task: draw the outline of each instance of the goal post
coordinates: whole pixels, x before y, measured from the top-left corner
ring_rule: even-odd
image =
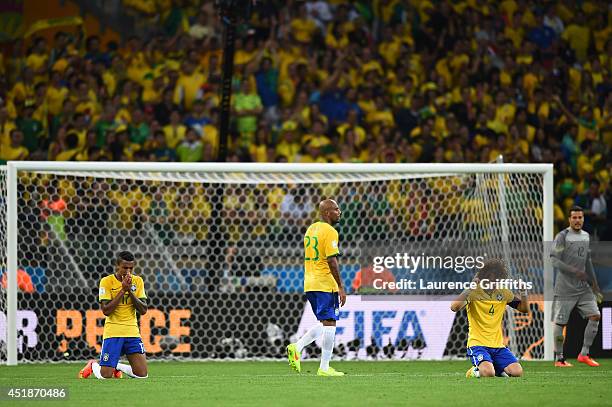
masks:
[[[501,240],[502,233],[509,234],[511,241],[530,241],[542,244],[553,241],[553,164],[353,164],[209,163],[63,162],[8,162],[0,171],[0,215],[6,219],[0,230],[0,271],[6,270],[6,290],[0,293],[0,319],[4,314],[5,336],[0,332],[0,357],[9,365],[17,365],[24,344],[19,332],[18,311],[20,300],[17,275],[24,258],[42,256],[53,259],[42,267],[37,260],[35,266],[57,274],[44,277],[58,282],[67,275],[75,285],[84,285],[104,270],[101,258],[124,243],[141,251],[151,250],[150,256],[142,254],[142,261],[158,271],[150,279],[159,283],[159,295],[174,301],[177,292],[202,289],[203,298],[191,299],[193,306],[170,315],[162,310],[150,317],[151,325],[155,330],[155,318],[170,326],[167,336],[178,336],[181,331],[180,321],[173,325],[178,317],[195,319],[190,329],[226,338],[213,344],[204,338],[191,338],[190,348],[197,348],[194,359],[234,357],[238,354],[266,356],[260,342],[242,346],[244,352],[225,352],[218,349],[250,340],[239,335],[226,337],[225,321],[209,315],[198,317],[198,305],[209,300],[212,307],[237,307],[238,319],[228,324],[246,330],[263,327],[271,344],[276,337],[288,338],[288,333],[278,333],[279,325],[297,331],[300,313],[279,317],[283,322],[262,324],[258,316],[249,315],[247,305],[232,305],[236,299],[260,298],[251,292],[267,289],[287,295],[297,292],[301,254],[281,241],[274,241],[258,254],[261,246],[244,244],[244,228],[260,236],[273,229],[280,237],[287,233],[301,237],[306,229],[290,219],[295,210],[305,219],[313,220],[313,205],[303,197],[316,191],[316,199],[331,191],[351,222],[345,228],[361,233],[360,242],[353,237],[348,252],[379,237],[423,242],[426,238]],[[56,224],[45,205],[51,205],[52,197],[62,188],[71,197],[61,204],[77,217],[82,209],[97,205],[91,218],[72,220],[73,240],[67,239],[63,217]],[[544,312],[537,329],[542,333],[543,351],[538,358],[553,360],[553,337],[550,323],[551,301],[542,295]],[[211,281],[196,275],[211,248],[224,253],[205,267],[217,270],[215,283],[224,286],[218,292],[210,290]],[[507,220],[527,212],[519,206],[526,201],[539,216],[529,220],[528,231],[523,234]],[[552,271],[542,252],[541,264],[543,292],[552,292]],[[429,224],[419,226],[411,217],[412,205],[426,206],[430,216]],[[94,313],[82,311],[84,322],[87,314],[87,341],[91,344],[99,332]],[[247,255],[235,254],[236,246],[211,246],[217,240],[229,237],[251,251]],[[240,263],[247,269],[258,267],[265,269],[260,275],[236,274],[225,262]],[[23,361],[54,361],[51,354],[38,350]],[[276,212],[284,216],[282,225],[269,226],[263,218]],[[488,219],[469,232],[461,229],[469,219]],[[448,341],[456,352],[465,340],[450,332]],[[54,315],[50,321],[38,320],[59,334]],[[92,196],[110,202],[109,194],[120,204],[93,203]],[[89,302],[95,301],[90,287],[88,299],[81,293],[56,295],[79,296]],[[33,242],[43,238],[48,246],[43,253]],[[293,255],[292,267],[286,267],[278,261]],[[458,318],[453,324],[467,331],[467,322]],[[135,207],[147,201],[147,215]],[[266,308],[256,312],[282,313],[279,309]],[[386,198],[385,206],[376,207],[378,198]],[[522,195],[507,204],[499,199],[512,200],[511,194]],[[146,331],[153,338],[163,338],[162,334]],[[156,350],[163,340],[151,339]],[[360,206],[360,199],[369,200],[367,208]],[[388,226],[382,235],[378,221]],[[23,214],[19,205],[27,205],[29,212]],[[167,227],[161,224],[171,218],[174,224]],[[163,287],[170,287],[176,291],[170,295]],[[392,220],[384,211],[395,211]],[[104,251],[96,251],[95,245],[104,246]],[[440,220],[441,225],[431,225],[432,220]],[[271,280],[278,282],[273,288],[268,285]],[[75,327],[63,327],[65,334]],[[190,219],[181,219],[181,214],[188,214]],[[344,241],[341,224],[341,250]]]
[[[544,172],[543,219],[543,242],[552,242],[554,238],[554,218],[553,214],[554,202],[554,189],[553,168],[552,165]],[[554,359],[554,341],[552,315],[552,301],[546,301],[545,297],[544,305],[545,309],[544,332],[544,359],[550,361]],[[544,265],[544,293],[553,293],[553,275],[552,264],[545,258]]]

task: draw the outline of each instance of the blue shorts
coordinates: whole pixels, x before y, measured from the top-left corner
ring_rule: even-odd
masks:
[[[339,314],[339,298],[337,292],[328,292],[310,291],[305,293],[307,299],[311,305],[314,314],[319,321],[326,320],[338,320]]]
[[[115,368],[122,354],[128,355],[137,353],[141,354],[145,354],[144,345],[140,337],[111,337],[103,340],[102,348],[100,356],[100,366],[107,366]]]
[[[513,363],[518,362],[518,359],[512,354],[508,348],[494,348],[482,346],[473,346],[468,348],[467,355],[473,365],[477,367],[482,361],[487,361],[493,364],[496,376],[500,376],[506,367]]]

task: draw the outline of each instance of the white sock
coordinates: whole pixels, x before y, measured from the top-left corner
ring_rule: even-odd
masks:
[[[324,326],[323,329],[322,352],[320,367],[321,370],[326,371],[329,369],[329,363],[331,359],[333,351],[334,345],[336,326]]]
[[[130,365],[121,363],[118,363],[116,367],[116,370],[118,370],[122,372],[131,377],[137,377],[139,376],[135,376]]]
[[[105,379],[101,374],[101,367],[98,362],[94,362],[93,364],[92,362],[92,369],[93,373],[97,379]]]
[[[296,344],[298,352],[301,353],[304,348],[314,341],[320,337],[323,331],[323,324],[318,323],[307,331],[297,342]]]
[[[473,368],[473,376],[477,378],[481,377],[480,376],[480,374],[478,368]]]
[[[116,369],[124,373],[130,377],[132,378],[136,378],[143,379],[148,377],[148,375],[143,377],[135,375],[132,370],[131,366],[128,364],[118,363]]]
[[[581,354],[585,356],[589,354],[590,346],[591,346],[598,331],[599,321],[597,320],[591,320],[589,319],[586,327],[584,333],[584,337],[583,346],[581,352]]]
[[[500,377],[510,377],[506,372],[502,372],[500,375]]]

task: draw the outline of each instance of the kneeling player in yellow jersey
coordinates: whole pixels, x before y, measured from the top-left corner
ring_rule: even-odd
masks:
[[[103,313],[106,317],[103,336],[103,343],[99,362],[91,359],[79,373],[79,377],[86,378],[93,373],[96,378],[101,379],[116,377],[120,378],[123,373],[133,378],[147,378],[148,376],[144,345],[141,339],[136,317],[136,310],[141,316],[147,312],[146,298],[143,279],[132,274],[135,264],[135,260],[133,254],[127,251],[122,251],[117,256],[115,273],[101,279],[99,290],[99,299]],[[127,355],[129,365],[118,362],[122,354]]]
[[[339,221],[341,212],[336,202],[330,199],[326,199],[321,202],[319,206],[320,217],[322,221],[316,222],[308,228],[304,237],[305,261],[304,290],[313,312],[319,322],[309,330],[297,342],[287,346],[287,354],[290,366],[297,372],[301,372],[301,352],[305,347],[322,336],[322,353],[320,366],[316,375],[328,377],[343,376],[343,372],[337,371],[329,365],[333,352],[336,328],[336,322],[339,317],[339,307],[344,305],[346,301],[346,296],[340,277],[337,256],[339,256],[338,239],[338,233],[333,226]]]
[[[507,278],[507,271],[502,260],[494,259],[485,263],[484,267],[478,272],[474,280],[478,284],[478,288],[473,290],[465,290],[451,305],[451,310],[456,313],[467,306],[469,329],[467,348],[467,355],[473,366],[466,372],[466,377],[479,377],[508,376],[517,377],[522,376],[523,370],[517,359],[503,343],[502,327],[503,317],[507,304],[525,314],[529,311],[526,291],[522,292],[520,298],[516,297],[510,290],[504,289],[483,290],[480,286],[480,281],[487,280],[491,282]]]

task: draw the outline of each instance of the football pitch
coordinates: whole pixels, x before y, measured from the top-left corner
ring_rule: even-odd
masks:
[[[92,376],[88,379],[76,379],[82,364],[43,364],[0,367],[0,387],[62,387],[68,389],[68,399],[60,401],[14,401],[0,400],[0,404],[20,406],[66,405],[93,406],[184,406],[189,405],[208,406],[215,405],[270,406],[377,405],[385,406],[476,405],[555,406],[612,406],[612,360],[601,360],[599,369],[577,364],[574,368],[556,369],[549,362],[524,362],[525,376],[520,378],[465,379],[468,362],[457,361],[359,362],[332,362],[334,367],[345,372],[348,376],[337,378],[316,377],[317,362],[303,362],[301,375],[290,371],[288,365],[282,362],[153,362],[149,364],[149,378],[145,380],[127,379],[97,380]]]

